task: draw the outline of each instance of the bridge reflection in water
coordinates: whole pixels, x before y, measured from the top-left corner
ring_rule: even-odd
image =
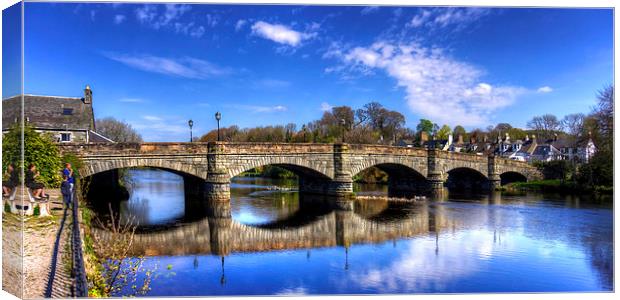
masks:
[[[354,244],[377,243],[411,237],[430,234],[455,225],[445,214],[441,206],[433,206],[432,210],[426,201],[417,203],[388,201],[387,198],[380,200],[361,200],[353,202],[353,210],[343,210],[333,205],[333,200],[322,196],[300,194],[299,199],[299,209],[287,218],[256,225],[249,225],[236,221],[231,215],[230,201],[196,201],[192,209],[194,213],[200,208],[207,216],[200,220],[172,227],[154,229],[135,233],[133,254],[150,256],[163,255],[182,255],[209,254],[223,256],[238,252],[253,252],[291,249],[341,246],[348,247]],[[489,196],[481,199],[481,203],[501,203],[501,193],[494,193]],[[107,237],[107,231],[95,230],[95,234],[103,238]]]

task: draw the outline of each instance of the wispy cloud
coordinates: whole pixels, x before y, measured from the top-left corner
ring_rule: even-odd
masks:
[[[191,11],[191,6],[182,4],[169,4],[163,5],[147,4],[135,9],[135,15],[138,22],[144,26],[157,30],[162,29],[167,29],[172,30],[176,33],[183,34],[198,38],[203,36],[205,32],[205,27],[198,22],[191,20],[182,20],[182,17],[190,11]],[[204,20],[208,26],[214,27],[219,22],[219,16],[215,15],[207,14]]]
[[[118,14],[114,16],[114,23],[118,25],[119,24],[123,23],[125,21],[126,17],[127,16],[120,14]]]
[[[196,79],[205,79],[228,74],[232,72],[226,68],[222,68],[205,60],[190,57],[174,58],[168,58],[149,55],[134,55],[105,52],[102,54],[110,59],[120,62],[128,66],[144,71],[172,76],[182,77]]]
[[[320,110],[323,111],[331,111],[333,107],[333,106],[326,102],[322,102],[321,105]]]
[[[287,107],[281,105],[269,106],[246,105],[244,105],[238,104],[240,105],[231,105],[230,107],[243,110],[249,111],[253,113],[267,113],[282,112],[287,111]]]
[[[235,25],[235,31],[239,31],[246,25],[248,21],[244,19],[241,19],[237,21]]]
[[[553,91],[553,88],[552,88],[548,86],[544,86],[537,89],[538,94],[539,93],[549,93]]]
[[[368,47],[356,47],[344,53],[340,58],[343,63],[339,72],[360,72],[365,75],[372,74],[377,69],[385,72],[397,81],[397,85],[405,89],[407,103],[412,111],[426,117],[446,124],[470,126],[487,124],[495,111],[513,104],[517,96],[525,92],[525,88],[513,86],[494,85],[480,80],[484,71],[468,63],[456,60],[446,55],[442,49],[436,48],[425,48],[417,44],[400,45],[384,41],[375,43]]]
[[[367,15],[375,12],[379,10],[379,6],[367,6],[363,8],[360,13],[362,14],[360,15]]]
[[[132,127],[139,131],[145,141],[184,141],[189,138],[189,129],[185,119],[165,116],[147,115],[143,115],[137,120],[131,121],[130,123]],[[199,132],[200,128],[194,125],[195,132]]]
[[[141,117],[144,119],[150,121],[161,121],[164,119],[162,118],[157,116],[149,115],[145,115]]]
[[[303,40],[311,39],[316,36],[316,32],[302,32],[296,31],[284,25],[278,24],[272,24],[262,21],[258,21],[252,25],[252,32],[257,35],[263,38],[271,40],[277,43],[295,47],[299,46]]]
[[[416,28],[423,27],[430,29],[441,29],[449,27],[454,27],[454,30],[459,30],[464,28],[469,24],[476,21],[490,13],[491,9],[470,7],[471,8],[463,8],[450,7],[446,8],[422,9],[419,13],[414,16],[408,24],[408,26]]]
[[[283,88],[288,87],[292,84],[288,81],[268,78],[266,79],[261,79],[254,82],[253,85],[256,88],[267,88],[271,89],[278,88]]]
[[[138,98],[122,98],[118,100],[119,102],[130,103],[142,103],[146,102],[142,99]]]

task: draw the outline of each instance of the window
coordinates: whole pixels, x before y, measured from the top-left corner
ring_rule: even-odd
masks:
[[[72,115],[73,113],[73,108],[63,108],[63,110],[62,114],[65,115]]]
[[[70,142],[71,140],[71,133],[61,133],[61,142]]]

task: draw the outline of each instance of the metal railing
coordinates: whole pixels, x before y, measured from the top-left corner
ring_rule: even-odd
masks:
[[[72,251],[73,269],[72,271],[75,282],[74,287],[74,297],[88,297],[88,286],[85,269],[82,247],[82,241],[80,233],[79,214],[79,199],[77,196],[77,187],[80,182],[76,179],[74,186],[72,198],[72,210],[73,216],[72,237]]]

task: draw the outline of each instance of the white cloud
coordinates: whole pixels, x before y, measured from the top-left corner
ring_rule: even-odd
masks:
[[[280,44],[288,45],[294,47],[298,46],[303,40],[309,39],[317,35],[314,33],[305,33],[293,30],[286,26],[279,24],[272,24],[262,21],[258,21],[252,25],[252,32],[257,35],[266,39],[268,39]]]
[[[379,6],[367,6],[363,8],[360,13],[363,15],[365,15],[373,13],[379,10]]]
[[[165,117],[150,115],[143,115],[139,121],[130,122],[133,128],[139,131],[145,141],[185,141],[189,136],[189,129],[187,125],[187,121],[185,119]],[[197,126],[194,126],[194,132],[200,132],[201,129]]]
[[[214,14],[206,14],[206,18],[207,24],[209,27],[214,27],[219,23],[220,19],[220,18],[218,15]]]
[[[331,111],[333,107],[333,106],[326,102],[322,102],[321,105],[321,111]]]
[[[141,117],[144,119],[150,121],[162,121],[163,119],[163,118],[155,116],[149,115],[145,115]]]
[[[282,112],[287,110],[287,107],[281,105],[271,106],[266,106],[246,105],[232,105],[231,107],[238,109],[250,111],[253,113],[265,113]]]
[[[118,14],[114,16],[114,22],[115,24],[119,24],[123,23],[126,18],[126,16],[121,14]]]
[[[553,91],[554,90],[550,87],[548,86],[544,86],[537,89],[538,94],[539,93],[548,93]]]
[[[485,8],[476,8],[472,7],[464,8],[449,7],[445,8],[423,9],[420,13],[416,14],[408,24],[408,26],[416,28],[424,26],[430,29],[440,29],[450,27],[454,27],[455,30],[459,30],[471,23],[476,21],[484,16],[488,15],[491,11]]]
[[[146,102],[142,99],[138,98],[122,98],[118,100],[119,102],[132,103],[141,103]]]
[[[247,25],[247,20],[241,19],[237,21],[235,25],[235,31],[238,31],[242,29],[245,25],[246,23]]]
[[[275,293],[275,295],[290,296],[300,296],[307,295],[308,293],[307,289],[303,287],[297,287],[293,288],[285,288]]]
[[[189,5],[178,4],[152,5],[147,4],[140,7],[135,10],[136,18],[140,24],[156,30],[165,28],[183,34],[198,38],[204,35],[205,31],[204,26],[192,21],[183,21],[181,17],[192,9]],[[215,15],[207,15],[206,20],[207,25],[213,27],[219,22],[219,17]]]
[[[397,85],[405,89],[407,104],[412,111],[436,122],[457,125],[471,126],[488,124],[490,118],[495,111],[511,105],[519,94],[525,92],[525,88],[510,86],[494,86],[481,80],[484,71],[467,63],[456,60],[444,54],[441,48],[424,48],[417,44],[399,45],[386,42],[377,42],[368,47],[357,47],[350,50],[339,58],[345,63],[341,72],[361,72],[368,75],[375,70],[382,70],[397,81]]]
[[[423,10],[420,14],[415,15],[411,21],[410,24],[412,27],[419,27],[423,25],[427,21],[430,16],[431,12],[427,10]]]
[[[231,71],[225,68],[221,68],[207,61],[190,57],[184,57],[176,59],[147,55],[134,55],[110,53],[103,54],[110,59],[120,62],[128,66],[144,71],[174,76],[196,79],[204,79],[216,76],[228,75]]]

